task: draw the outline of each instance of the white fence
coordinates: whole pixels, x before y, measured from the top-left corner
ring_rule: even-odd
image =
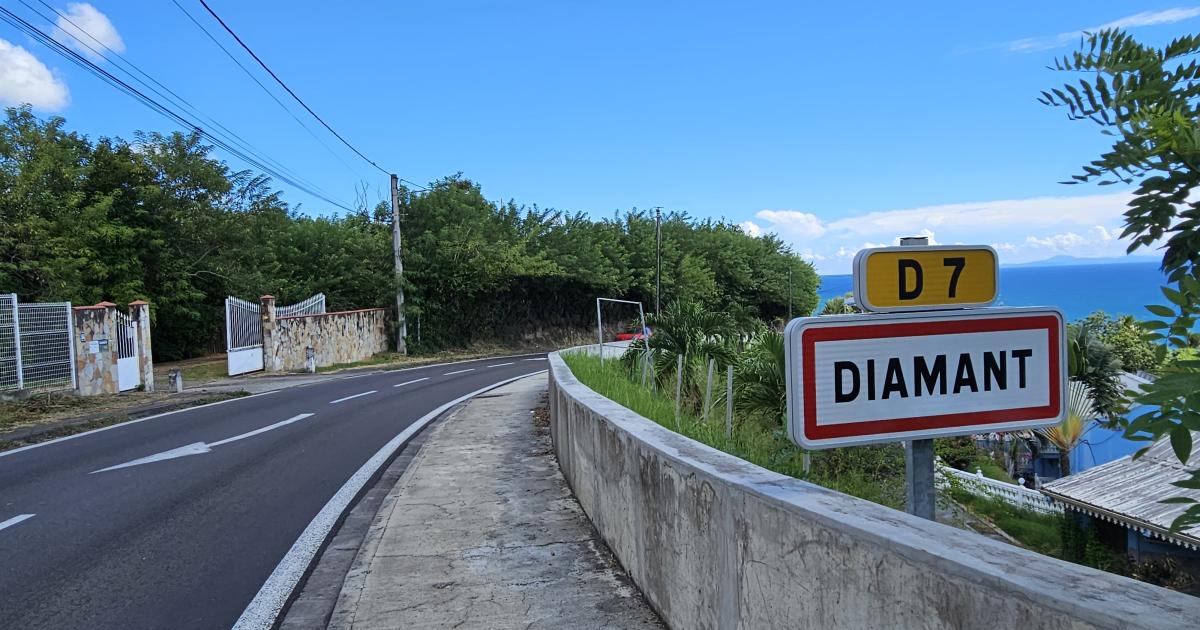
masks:
[[[952,468],[938,463],[938,485],[943,487],[949,484],[950,477],[956,479],[962,488],[974,495],[1003,501],[1020,508],[1048,514],[1062,514],[1063,508],[1038,491],[1026,488],[1016,484],[1006,483],[987,478],[981,472],[971,473]]]
[[[326,313],[326,300],[324,293],[319,293],[295,304],[275,308],[277,318],[307,315],[322,314]]]
[[[71,389],[75,387],[74,348],[72,341],[72,311],[70,303],[18,303],[15,294],[0,295],[0,390],[40,390]]]

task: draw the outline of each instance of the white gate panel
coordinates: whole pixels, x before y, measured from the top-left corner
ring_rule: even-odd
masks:
[[[263,342],[261,306],[257,304],[231,296],[226,301],[227,368],[229,376],[263,370]]]
[[[141,385],[141,372],[139,363],[137,323],[132,321],[127,314],[116,312],[117,326],[118,378],[118,391],[126,391],[134,389]]]
[[[263,370],[263,349],[261,345],[257,347],[230,351],[227,354],[227,363],[228,373],[230,376]]]

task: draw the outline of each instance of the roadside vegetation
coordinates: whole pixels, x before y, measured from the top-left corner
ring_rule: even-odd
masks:
[[[69,301],[76,303],[151,301],[155,359],[166,362],[223,350],[223,301],[228,294],[250,299],[269,293],[284,305],[324,291],[333,310],[394,305],[390,200],[378,203],[362,190],[353,211],[288,206],[268,178],[250,171],[231,171],[196,134],[138,133],[133,140],[86,137],[69,130],[62,117],[38,118],[27,108],[9,108],[0,120],[0,293],[15,292],[22,301]],[[633,210],[593,219],[582,214],[488,199],[479,185],[457,174],[429,184],[426,191],[402,191],[401,209],[410,351],[420,353],[593,326],[597,295],[653,303],[655,282],[655,222],[653,212]],[[728,221],[690,219],[685,213],[665,212],[662,224],[662,296],[712,307],[740,303],[750,316],[768,320],[814,309],[818,279],[814,269],[774,236],[752,237]]]
[[[686,302],[674,302],[659,315],[648,316],[653,333],[648,340],[635,340],[620,360],[570,352],[563,357],[581,383],[671,430],[768,469],[900,510],[905,508],[903,449],[897,444],[831,449],[806,453],[786,436],[784,344],[782,333],[760,321],[746,320]],[[1011,434],[1005,444],[1035,453],[1052,445],[1067,453],[1079,442],[1088,423],[1095,417],[1109,425],[1126,413],[1128,403],[1120,383],[1125,360],[1133,360],[1139,371],[1154,372],[1168,368],[1173,359],[1141,336],[1138,321],[1097,313],[1069,325],[1071,390],[1069,415],[1060,426]],[[1140,568],[1131,565],[1083,528],[1075,512],[1059,515],[1037,513],[967,491],[959,482],[951,482],[940,494],[939,502],[949,501],[1021,545],[1044,554],[1124,575],[1136,575]],[[1017,482],[1004,464],[1016,461],[1016,454],[986,452],[971,436],[935,440],[935,452],[943,464],[1007,483]],[[733,421],[730,433],[726,434],[726,366],[733,366]],[[839,314],[851,310],[844,300],[829,300],[822,314]],[[1069,457],[1062,457],[1064,472],[1069,470]]]

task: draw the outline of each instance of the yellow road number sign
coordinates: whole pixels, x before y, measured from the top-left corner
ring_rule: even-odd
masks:
[[[868,249],[859,252],[854,262],[854,295],[859,306],[869,311],[915,311],[988,306],[996,300],[998,292],[998,262],[996,252],[988,246],[920,246],[916,247],[892,247]]]

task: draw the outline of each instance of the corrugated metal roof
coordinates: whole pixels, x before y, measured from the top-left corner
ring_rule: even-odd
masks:
[[[1169,532],[1172,521],[1187,509],[1187,505],[1161,503],[1165,498],[1187,496],[1200,500],[1200,491],[1180,488],[1170,484],[1189,477],[1188,471],[1200,467],[1200,448],[1194,449],[1186,466],[1178,460],[1168,440],[1160,440],[1141,458],[1135,461],[1128,456],[1049,483],[1041,488],[1044,493],[1070,507],[1104,519],[1116,522],[1191,548],[1200,548],[1200,524],[1175,533]],[[1193,441],[1200,447],[1200,432],[1193,432]]]

